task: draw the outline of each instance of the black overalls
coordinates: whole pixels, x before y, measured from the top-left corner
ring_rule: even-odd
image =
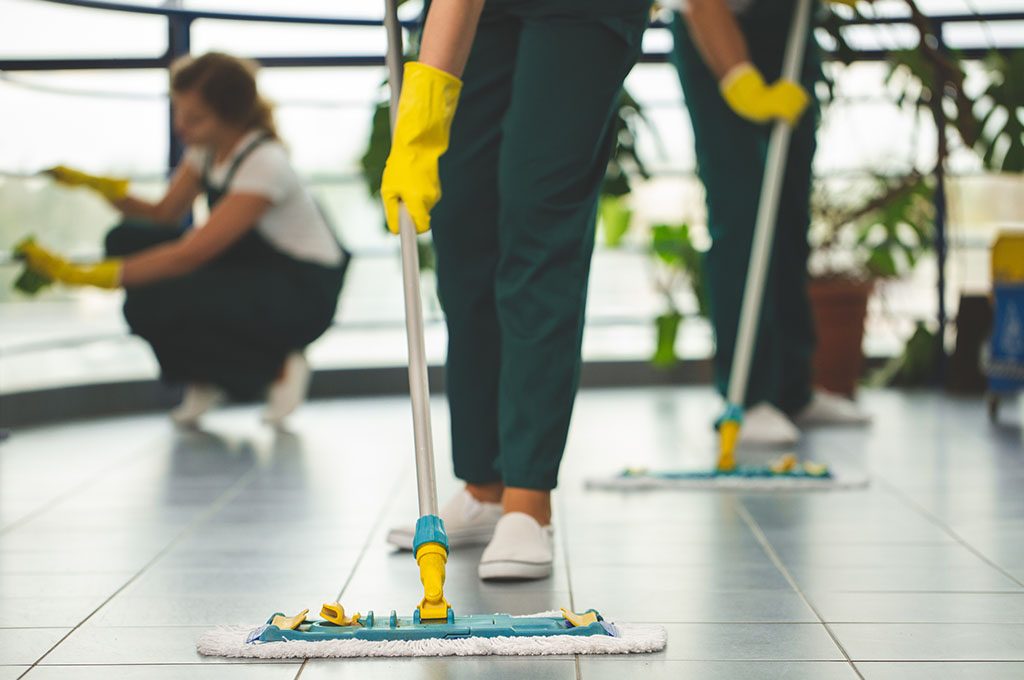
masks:
[[[343,254],[340,265],[326,266],[293,258],[271,245],[254,226],[217,258],[189,274],[126,290],[124,313],[132,332],[150,342],[161,368],[161,378],[164,382],[213,384],[225,390],[232,398],[243,400],[261,398],[269,385],[278,377],[287,353],[302,349],[323,334],[332,324],[348,260]],[[106,255],[119,258],[181,237],[173,229],[135,220],[127,220],[107,233]],[[235,158],[221,187],[213,186],[209,179],[212,153],[201,177],[211,211],[227,191],[239,166],[257,146],[269,139],[260,136]]]

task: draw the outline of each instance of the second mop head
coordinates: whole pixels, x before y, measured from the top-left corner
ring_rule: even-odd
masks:
[[[587,479],[586,486],[591,489],[620,490],[674,489],[746,490],[758,491],[787,490],[818,490],[859,488],[868,484],[867,475],[842,473],[822,464],[810,462],[800,463],[795,455],[790,453],[782,456],[768,465],[758,466],[739,465],[727,470],[718,468],[701,470],[651,470],[644,468],[628,468],[613,476]]]

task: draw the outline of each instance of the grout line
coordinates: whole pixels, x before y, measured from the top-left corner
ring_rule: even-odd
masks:
[[[860,672],[832,629],[818,610],[810,601],[798,584],[773,547],[762,529],[746,508],[741,498],[735,497],[736,508],[741,517],[751,530],[772,562],[805,604],[814,614],[858,678],[864,680],[864,676]]]
[[[564,556],[566,580],[569,596],[570,611],[576,611],[571,578],[571,574],[568,539],[568,532],[563,525],[559,530]],[[575,674],[576,680],[582,680],[582,671],[580,661],[580,654],[575,654],[574,658]],[[557,504],[560,517],[564,517],[566,512],[560,493],[557,497]]]
[[[378,517],[369,530],[367,537],[350,571],[335,600],[340,602],[346,590],[352,581],[360,565],[370,548],[391,507],[397,500],[402,485],[409,473],[406,467],[406,473],[398,474],[387,500],[381,508]],[[305,658],[301,663],[293,680],[299,680],[310,658]]]
[[[902,502],[922,515],[930,522],[940,528],[958,543],[980,559],[1020,587],[1024,587],[1024,582],[966,541],[959,533],[907,493],[880,475],[879,479],[885,488]]]
[[[46,668],[82,668],[105,667],[211,667],[211,662],[133,662],[129,663],[109,662],[92,662],[90,663],[73,663],[47,664]],[[223,657],[223,661],[218,661],[215,666],[273,666],[277,665],[288,666],[298,665],[298,660],[276,659],[259,659],[258,663],[251,659]],[[19,667],[27,664],[0,664],[0,668],[13,666]]]
[[[236,480],[204,511],[187,525],[150,560],[121,586],[52,646],[30,666],[26,673],[18,677],[21,678],[34,669],[61,644],[77,631],[90,619],[119,594],[136,581],[153,565],[186,537],[190,533],[212,517],[242,492],[253,480],[260,468],[253,466]]]
[[[76,484],[62,493],[58,494],[39,508],[15,520],[11,523],[0,528],[0,535],[5,534],[43,515],[52,510],[86,488],[104,479],[108,471],[121,467],[126,460],[133,460],[140,463],[149,459],[142,455],[144,451],[158,448],[151,445],[137,450],[133,448],[130,453],[118,458],[109,465],[103,467],[93,475]],[[166,435],[162,434],[151,439],[152,444],[160,443],[166,439]]]

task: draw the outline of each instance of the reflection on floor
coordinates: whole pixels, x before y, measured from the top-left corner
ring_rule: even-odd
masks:
[[[348,609],[411,610],[419,597],[416,566],[408,554],[392,553],[382,541],[387,527],[415,518],[409,407],[400,399],[317,402],[304,408],[287,434],[260,428],[255,409],[231,409],[208,419],[206,432],[176,432],[159,416],[16,431],[0,448],[0,678],[247,678],[533,678],[869,678],[1022,678],[1024,672],[1024,453],[1017,426],[989,426],[981,403],[922,393],[873,392],[863,398],[877,420],[870,430],[813,431],[799,447],[806,456],[872,472],[872,485],[866,490],[804,494],[632,493],[585,492],[582,478],[626,465],[675,466],[710,463],[714,441],[709,425],[718,401],[704,388],[587,391],[579,399],[557,503],[558,569],[548,583],[484,585],[474,577],[479,550],[458,551],[449,565],[448,597],[459,611],[527,613],[566,605],[597,608],[614,620],[663,623],[670,633],[667,652],[645,657],[317,661],[264,664],[227,663],[197,657],[193,641],[202,630],[218,624],[259,622],[275,610],[296,611],[339,596]],[[448,467],[444,403],[435,403],[441,494],[457,489]]]

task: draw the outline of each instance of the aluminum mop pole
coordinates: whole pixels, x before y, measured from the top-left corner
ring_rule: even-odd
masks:
[[[406,328],[408,349],[408,368],[412,406],[419,513],[414,540],[414,550],[424,589],[424,597],[414,614],[424,620],[447,619],[449,607],[443,593],[448,547],[448,541],[441,518],[437,514],[437,497],[429,404],[429,385],[424,340],[424,329],[419,280],[420,276],[416,229],[404,205],[399,205],[399,216]],[[396,0],[385,0],[384,22],[387,34],[387,62],[390,91],[390,122],[393,134],[396,125],[403,70],[402,28],[398,20]]]

